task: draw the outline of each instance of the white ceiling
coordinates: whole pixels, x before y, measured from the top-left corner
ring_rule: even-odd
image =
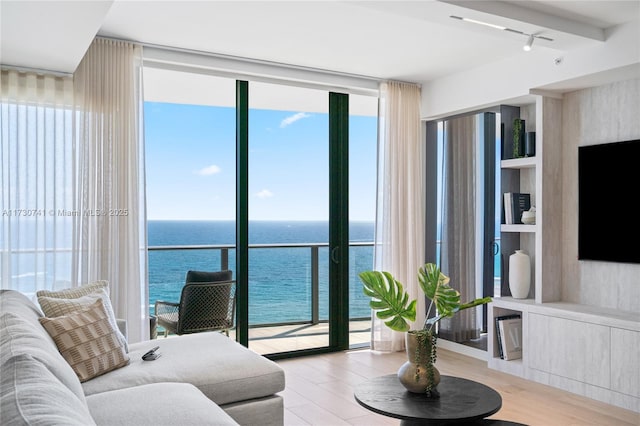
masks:
[[[526,36],[453,19],[452,15],[480,20],[528,33],[533,33],[552,38],[553,42],[535,41],[534,48],[565,52],[605,43],[609,29],[632,20],[640,22],[640,0],[605,1],[323,1],[59,1],[0,0],[0,63],[7,65],[72,73],[95,35],[131,40],[149,44],[249,58],[386,79],[424,82],[490,63],[527,54],[522,49]]]

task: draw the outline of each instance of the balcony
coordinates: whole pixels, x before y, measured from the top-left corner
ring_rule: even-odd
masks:
[[[298,244],[254,244],[249,246],[249,345],[254,351],[265,354],[328,346],[328,243],[302,243]],[[149,246],[149,302],[151,315],[155,300],[179,300],[186,270],[235,270],[235,245],[181,245],[177,246]],[[355,242],[350,244],[349,302],[350,316],[350,345],[355,346],[367,346],[370,339],[370,315],[369,300],[362,292],[358,273],[373,268],[373,242]],[[164,333],[160,328],[159,335]]]

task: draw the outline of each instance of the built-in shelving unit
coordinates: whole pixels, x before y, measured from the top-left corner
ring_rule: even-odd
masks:
[[[539,166],[538,156],[518,158],[508,158],[513,155],[512,148],[513,141],[513,122],[515,118],[524,119],[526,124],[525,132],[536,131],[535,105],[529,105],[518,107],[502,107],[502,114],[501,118],[504,131],[500,142],[503,159],[500,163],[500,181],[501,195],[508,192],[517,193],[526,193],[530,194],[532,206],[536,206],[538,190],[536,177]],[[503,270],[501,281],[501,296],[510,296],[509,285],[509,256],[517,250],[522,250],[528,254],[534,267],[536,261],[535,251],[538,231],[538,221],[533,225],[521,224],[505,224],[504,217],[500,228],[501,236],[501,250]],[[532,268],[529,299],[535,297],[535,282],[536,278],[535,267]]]
[[[501,226],[501,232],[511,232],[515,233],[528,232],[536,232],[536,226],[534,225],[515,224],[511,224],[507,225],[503,224]]]
[[[504,169],[518,169],[516,170],[531,168],[536,168],[536,157],[525,157],[523,158],[519,158],[503,160],[501,162],[501,168]]]
[[[524,306],[534,304],[540,283],[537,283],[536,265],[539,260],[536,251],[539,239],[540,219],[536,217],[536,224],[505,224],[504,218],[500,227],[501,237],[501,249],[503,269],[501,279],[501,298],[495,298],[489,310],[489,339],[488,350],[490,367],[505,372],[523,377],[527,377],[528,353],[526,343],[529,337],[527,331],[527,311]],[[538,140],[536,140],[536,156],[504,159],[500,162],[500,192],[529,193],[531,197],[531,205],[538,209],[538,196],[539,192],[537,176],[540,172]],[[519,314],[523,323],[522,338],[522,359],[506,360],[500,358],[497,333],[495,327],[495,317]],[[523,250],[530,256],[532,268],[531,273],[531,285],[527,299],[512,299],[509,287],[509,257],[516,250]],[[538,131],[536,125],[535,104],[518,107],[504,107],[502,117],[504,131],[500,142],[503,157],[513,155],[509,150],[513,141],[512,126],[514,118],[524,119],[526,124],[525,132]]]
[[[621,407],[640,412],[640,362],[640,314],[565,302],[561,301],[562,259],[562,217],[557,206],[562,206],[561,193],[557,187],[561,179],[560,169],[562,140],[562,100],[537,95],[535,104],[520,106],[519,115],[526,123],[526,131],[536,131],[536,157],[509,159],[501,161],[501,192],[522,192],[531,194],[531,204],[536,207],[536,223],[532,225],[500,225],[503,270],[501,280],[501,296],[494,298],[488,309],[489,332],[488,347],[488,366],[494,369],[580,394]],[[522,319],[522,359],[507,361],[500,358],[495,325],[496,316],[519,314]],[[508,258],[517,248],[527,252],[531,259],[531,288],[527,299],[511,298],[508,286]],[[511,125],[503,120],[505,137],[510,137]],[[507,120],[513,120],[513,115],[507,115]]]

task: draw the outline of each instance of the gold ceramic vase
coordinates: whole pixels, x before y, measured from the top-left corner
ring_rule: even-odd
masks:
[[[408,360],[400,368],[397,373],[400,382],[409,392],[427,394],[431,395],[440,381],[440,374],[433,363],[435,362],[435,337],[431,332],[424,330],[413,330],[406,333],[406,349]]]

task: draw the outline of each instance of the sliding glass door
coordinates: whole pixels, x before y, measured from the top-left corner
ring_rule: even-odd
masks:
[[[358,276],[359,273],[373,268],[373,256],[374,226],[376,207],[376,196],[378,104],[378,97],[350,94],[349,99],[349,343],[350,347],[358,347],[369,346],[371,339],[371,310],[369,306],[370,299],[362,292],[362,284]]]
[[[237,287],[235,328],[230,337],[262,354],[278,357],[295,351],[304,353],[345,349],[351,344],[368,344],[370,318],[368,299],[363,295],[357,273],[373,267],[373,219],[375,211],[375,167],[377,136],[377,100],[376,96],[347,95],[318,89],[263,82],[249,82],[219,77],[189,70],[145,69],[145,129],[147,164],[149,259],[149,303],[152,316],[155,300],[179,301],[187,270],[215,271],[230,268]]]
[[[249,347],[260,353],[278,353],[329,346],[329,100],[329,93],[322,90],[294,87],[267,83],[249,82],[249,156],[248,160],[249,236],[249,271],[248,275],[249,317]]]

